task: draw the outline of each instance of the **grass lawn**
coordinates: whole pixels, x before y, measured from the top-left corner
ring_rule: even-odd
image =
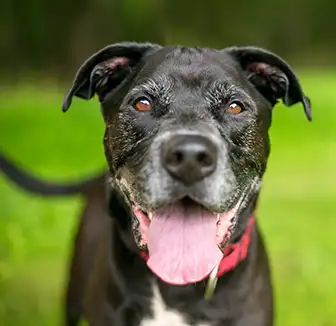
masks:
[[[303,86],[313,105],[313,122],[309,123],[305,118],[301,104],[288,109],[279,104],[275,110],[271,131],[272,151],[264,183],[258,218],[270,252],[276,299],[277,325],[294,326],[330,326],[336,324],[336,267],[335,212],[336,190],[336,95],[336,74],[304,72],[300,74]],[[63,292],[68,255],[81,206],[81,198],[53,199],[44,199],[27,194],[8,183],[6,179],[0,175],[0,324],[5,326],[60,325]],[[84,177],[101,169],[104,165],[102,146],[103,124],[96,101],[88,102],[76,99],[69,112],[64,115],[61,111],[63,93],[48,87],[37,86],[33,87],[22,86],[15,89],[0,88],[0,129],[1,149],[37,175],[58,181]]]

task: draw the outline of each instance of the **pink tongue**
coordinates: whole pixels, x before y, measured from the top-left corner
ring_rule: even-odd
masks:
[[[171,284],[184,284],[197,282],[207,277],[214,268],[218,265],[222,258],[222,254],[217,245],[216,238],[216,216],[200,206],[195,204],[187,206],[180,202],[168,206],[154,214],[149,228],[148,241],[149,259],[147,263],[150,269],[159,277],[164,281]]]

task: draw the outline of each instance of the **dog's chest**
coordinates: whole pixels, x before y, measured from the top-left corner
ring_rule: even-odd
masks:
[[[179,311],[168,308],[163,299],[157,286],[153,286],[153,299],[151,305],[151,307],[153,314],[151,317],[146,317],[141,321],[140,326],[191,326],[187,321],[185,317]],[[198,323],[192,326],[211,326],[211,324],[207,323]]]

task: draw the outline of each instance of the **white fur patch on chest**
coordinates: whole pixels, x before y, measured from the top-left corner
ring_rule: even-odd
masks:
[[[192,326],[186,322],[185,317],[177,311],[167,307],[161,295],[157,285],[154,285],[153,290],[153,299],[152,303],[153,317],[142,320],[140,326]],[[210,324],[206,324],[202,323],[203,324],[197,324],[197,326],[210,326]]]

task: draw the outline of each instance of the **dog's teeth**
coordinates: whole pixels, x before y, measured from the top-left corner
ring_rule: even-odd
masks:
[[[217,222],[219,222],[220,218],[220,214],[218,212],[217,217]]]
[[[150,220],[152,220],[153,215],[150,211],[148,214],[149,221]]]

